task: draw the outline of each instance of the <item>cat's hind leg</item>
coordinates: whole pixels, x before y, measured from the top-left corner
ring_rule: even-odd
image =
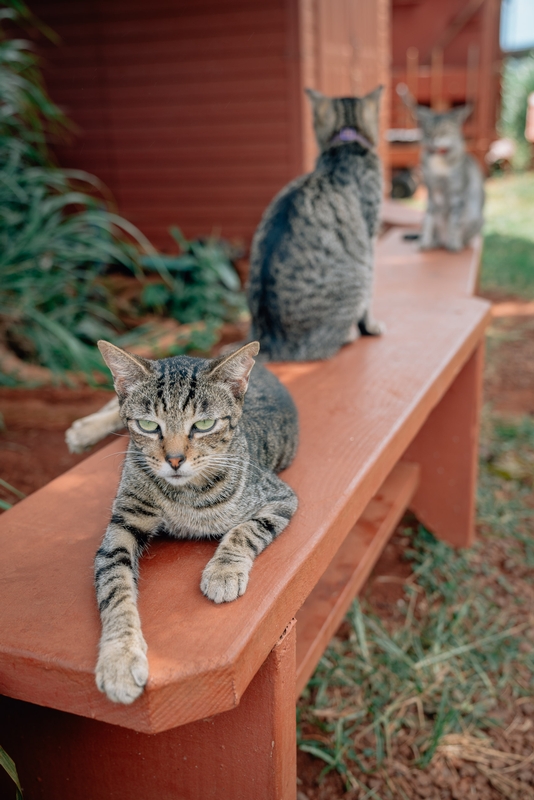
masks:
[[[423,221],[419,244],[419,250],[427,250],[437,248],[438,244],[436,240],[435,231],[436,223],[433,212],[427,209]]]
[[[115,397],[98,411],[92,414],[74,421],[70,428],[66,431],[65,438],[70,453],[82,453],[111,433],[121,429],[123,425],[119,412],[119,398]]]
[[[344,344],[351,344],[359,338],[361,334],[359,326],[355,322],[350,328],[346,338]]]
[[[245,593],[248,583],[250,571],[256,557],[285,529],[296,510],[298,501],[296,495],[288,485],[273,475],[274,480],[269,482],[277,498],[266,503],[252,518],[236,526],[224,535],[214,555],[203,571],[200,587],[204,595],[216,603],[229,602],[234,600]]]

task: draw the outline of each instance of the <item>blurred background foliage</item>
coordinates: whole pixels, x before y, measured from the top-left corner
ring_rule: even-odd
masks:
[[[525,130],[528,95],[534,91],[534,52],[522,57],[509,57],[504,63],[502,78],[502,104],[499,128],[501,135],[513,139],[516,144],[516,152],[513,159],[513,166],[517,169],[524,169],[529,166],[531,158],[531,147],[525,137]]]
[[[23,376],[5,364],[29,363],[48,368],[62,381],[66,372],[83,372],[89,381],[106,382],[108,373],[94,345],[100,337],[122,344],[134,345],[143,338],[147,323],[164,314],[180,323],[204,322],[202,337],[197,330],[169,351],[182,352],[192,348],[209,349],[217,339],[219,326],[241,315],[245,309],[239,278],[232,265],[230,245],[215,239],[188,242],[176,227],[172,232],[180,251],[173,257],[159,255],[139,230],[116,213],[105,187],[93,176],[81,171],[61,169],[56,165],[49,145],[70,134],[71,124],[47,94],[32,41],[13,37],[12,32],[28,26],[53,40],[55,34],[36,20],[24,3],[15,0],[0,3],[0,347],[0,383],[15,385]]]

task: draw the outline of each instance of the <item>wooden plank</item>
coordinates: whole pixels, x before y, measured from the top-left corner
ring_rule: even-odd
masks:
[[[36,800],[206,800],[296,800],[296,725],[294,692],[295,676],[295,626],[292,622],[260,668],[236,709],[155,735],[142,734],[125,728],[5,698],[0,697],[0,740],[15,761],[26,797]],[[0,797],[13,798],[12,785],[2,771],[0,775]]]
[[[325,572],[297,614],[297,654],[296,697],[300,695],[331,638],[337,629],[352,601],[361,589],[412,498],[419,480],[419,465],[402,462],[396,465],[378,492],[369,503],[358,521],[349,533]]]
[[[444,302],[450,302],[449,298],[456,296],[472,297],[477,284],[482,243],[481,236],[476,236],[471,246],[458,253],[449,253],[441,249],[420,252],[418,241],[403,240],[405,230],[396,228],[388,232],[378,244],[377,249],[381,263],[376,276],[376,294],[403,292],[403,282],[407,277],[410,281],[415,278],[421,286],[422,291],[428,291],[430,302],[439,302],[440,295]]]
[[[461,371],[448,391],[432,412],[405,454],[406,459],[415,460],[421,465],[421,484],[410,506],[422,523],[442,539],[457,547],[468,547],[474,542],[475,529],[476,491],[478,468],[478,436],[482,398],[482,391],[484,342],[481,342]]]
[[[410,207],[397,201],[387,198],[382,201],[381,214],[381,220],[386,223],[391,225],[405,227],[419,227],[422,223],[424,211]]]

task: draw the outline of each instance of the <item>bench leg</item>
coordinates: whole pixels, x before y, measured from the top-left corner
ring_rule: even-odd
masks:
[[[156,800],[296,800],[295,627],[293,622],[265,661],[242,698],[240,705],[231,711],[155,735],[150,735],[6,698],[0,698],[0,742],[16,763],[25,795],[32,800]],[[6,796],[14,796],[11,786],[6,782]]]
[[[410,506],[420,521],[439,538],[457,547],[468,546],[473,543],[475,518],[479,431],[482,390],[483,341],[476,349],[444,396],[431,413],[420,431],[403,456],[403,460],[419,463],[421,470],[420,484]]]

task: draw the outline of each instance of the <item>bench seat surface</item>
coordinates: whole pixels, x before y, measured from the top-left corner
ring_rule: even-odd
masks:
[[[452,256],[441,251],[422,255],[395,230],[378,244],[375,313],[388,327],[384,337],[359,339],[328,362],[271,366],[292,392],[300,412],[301,442],[295,462],[283,476],[299,495],[300,508],[287,530],[255,561],[246,595],[235,602],[217,606],[202,596],[199,587],[201,572],[217,545],[212,542],[159,541],[153,544],[140,563],[139,608],[149,650],[150,678],[144,695],[130,707],[113,704],[97,691],[93,674],[100,628],[92,580],[92,560],[107,524],[120,473],[125,440],[120,438],[1,516],[0,605],[3,614],[0,641],[0,694],[152,733],[232,708],[324,571],[348,533],[480,341],[490,311],[487,302],[470,297],[476,271],[476,254],[471,249]]]

